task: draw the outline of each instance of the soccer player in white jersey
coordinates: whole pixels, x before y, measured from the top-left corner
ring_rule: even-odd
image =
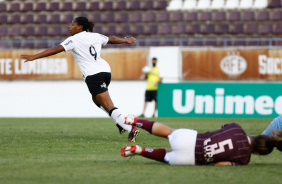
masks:
[[[100,57],[101,47],[108,43],[113,44],[131,44],[135,43],[135,38],[132,37],[128,38],[119,38],[115,36],[110,36],[108,37],[97,33],[93,33],[94,24],[84,17],[78,17],[74,19],[69,27],[69,31],[72,36],[69,37],[59,45],[48,49],[40,53],[33,55],[20,55],[20,58],[25,59],[25,63],[26,62],[45,57],[51,56],[64,51],[66,52],[71,50],[85,81],[92,96],[93,102],[100,108],[109,114],[109,115],[116,124],[119,129],[119,133],[123,133],[125,130],[129,132],[129,136],[128,138],[130,142],[135,142],[136,137],[140,131],[136,127],[129,125],[124,124],[125,118],[121,112],[114,105],[112,101],[108,92],[108,86],[111,80],[111,69],[108,63]]]

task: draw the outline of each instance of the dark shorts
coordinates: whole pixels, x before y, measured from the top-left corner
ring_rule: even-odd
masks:
[[[110,84],[111,78],[111,73],[103,72],[88,76],[87,76],[85,81],[87,85],[89,90],[93,97],[94,97],[98,94],[102,93],[106,91],[108,91],[108,85]]]
[[[145,95],[145,100],[146,102],[150,102],[153,101],[153,100],[157,102],[157,91],[150,91],[146,90]]]

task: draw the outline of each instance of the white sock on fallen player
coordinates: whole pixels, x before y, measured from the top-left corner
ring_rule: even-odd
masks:
[[[133,126],[124,124],[125,120],[125,118],[122,113],[120,113],[119,109],[114,109],[112,112],[110,118],[111,116],[112,120],[118,124],[124,129],[129,132],[131,131],[132,127]]]

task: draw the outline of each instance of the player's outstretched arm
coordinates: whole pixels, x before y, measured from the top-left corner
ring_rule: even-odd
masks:
[[[135,43],[135,40],[137,40],[133,37],[128,38],[124,37],[126,38],[121,38],[114,36],[110,36],[108,42],[108,43],[113,44],[125,44],[123,43],[127,44],[131,44]]]
[[[58,46],[51,48],[48,49],[40,53],[33,55],[20,55],[21,60],[22,59],[25,59],[25,62],[31,61],[37,59],[47,57],[53,55],[54,55],[61,52],[65,50],[63,46],[59,45]]]

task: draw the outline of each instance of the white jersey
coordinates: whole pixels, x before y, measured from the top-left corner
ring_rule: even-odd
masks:
[[[101,47],[107,44],[109,38],[108,37],[101,34],[83,31],[74,35],[69,37],[64,41],[61,44],[64,48],[66,52],[70,50],[71,50],[74,58],[77,63],[79,68],[82,73],[84,79],[88,76],[96,74],[102,72],[111,72],[111,70],[109,64],[104,60],[100,57]]]

